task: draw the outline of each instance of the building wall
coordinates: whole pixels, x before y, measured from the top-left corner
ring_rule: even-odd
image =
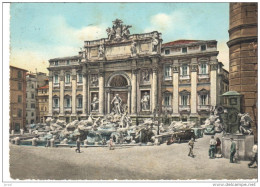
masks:
[[[37,112],[37,116],[38,120],[37,122],[42,123],[44,123],[46,119],[46,117],[48,114],[48,88],[44,88],[46,89],[38,89],[37,92],[38,92],[37,97],[37,108],[38,108]]]
[[[12,130],[18,131],[25,128],[26,120],[26,74],[27,70],[22,69],[11,66],[10,67],[10,126],[9,126],[11,131]],[[20,90],[19,91],[18,86],[19,82],[22,85]],[[18,72],[21,72],[21,77],[19,78],[18,76]],[[22,100],[18,102],[18,96],[20,96]],[[21,115],[19,114],[19,110],[21,111]]]
[[[36,97],[37,93],[36,90],[37,86],[37,82],[36,75],[30,74],[29,73],[26,77],[27,84],[26,91],[26,96],[27,94],[26,101],[26,124],[32,124],[36,123],[36,108],[37,106],[36,101]]]
[[[236,91],[244,95],[243,106],[243,111],[241,112],[249,113],[252,118],[254,122],[253,126],[255,135],[257,132],[257,82],[258,82],[257,75],[257,67],[258,63],[257,62],[258,58],[257,53],[257,36],[258,38],[257,29],[257,12],[258,10],[257,3],[230,3],[230,14],[229,35],[230,39],[228,43],[229,48],[230,68],[229,85],[229,89]]]

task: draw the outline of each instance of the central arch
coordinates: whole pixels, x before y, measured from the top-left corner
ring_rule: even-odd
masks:
[[[111,102],[117,93],[119,96],[122,100],[122,106],[125,111],[127,105],[127,107],[128,113],[130,113],[131,93],[131,80],[127,73],[122,71],[118,71],[113,73],[108,77],[106,84],[106,113],[111,113],[113,110],[113,105]]]

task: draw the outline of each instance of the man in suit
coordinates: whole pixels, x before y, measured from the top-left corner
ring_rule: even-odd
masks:
[[[233,140],[233,138],[230,138],[231,142],[230,155],[230,163],[234,163],[233,159],[236,152],[236,144]]]

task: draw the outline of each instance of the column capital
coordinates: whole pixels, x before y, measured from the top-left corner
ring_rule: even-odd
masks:
[[[139,70],[140,69],[135,68],[133,69],[132,70],[132,74],[137,74]]]
[[[179,73],[179,65],[173,65],[172,67],[173,73]]]
[[[48,78],[49,80],[47,81],[52,82],[53,80],[53,76],[51,75],[52,76],[48,76]]]
[[[98,73],[98,74],[100,77],[104,77],[104,70],[100,70]]]
[[[152,69],[153,73],[158,73],[158,67],[153,67]]]
[[[214,63],[212,63],[211,65],[210,63],[211,71],[213,71],[218,69],[218,64]]]
[[[72,75],[72,80],[76,80],[76,75]]]
[[[197,72],[198,68],[198,64],[192,64],[190,65],[191,69],[191,72]]]
[[[65,76],[64,75],[60,75],[60,77],[59,75],[60,81],[64,81]]]

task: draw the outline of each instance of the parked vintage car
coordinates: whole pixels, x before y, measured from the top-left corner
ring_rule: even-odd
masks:
[[[202,138],[203,136],[203,128],[191,128],[194,130],[195,138]]]
[[[183,130],[176,132],[173,134],[173,138],[176,139],[176,142],[181,143],[182,141],[186,141],[191,139],[192,138],[196,139],[195,138],[195,134],[193,129],[183,129]]]
[[[204,134],[209,135],[215,135],[216,131],[215,133],[215,126],[213,125],[208,125],[204,130]]]

